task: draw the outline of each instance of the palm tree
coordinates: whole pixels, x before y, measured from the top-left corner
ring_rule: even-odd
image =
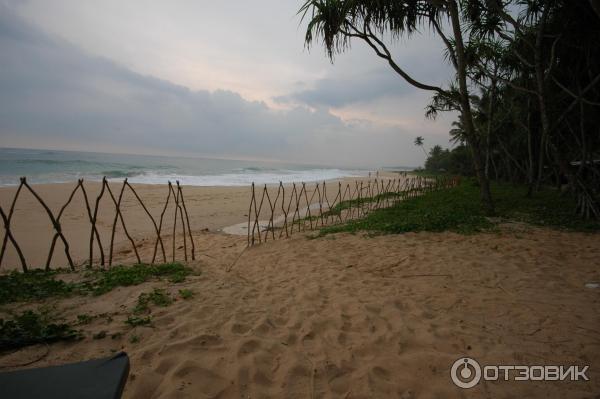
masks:
[[[450,142],[454,144],[464,144],[465,140],[464,131],[463,125],[461,121],[453,121],[450,125],[454,127],[449,131],[450,137]]]
[[[474,125],[467,82],[467,57],[463,35],[469,28],[463,17],[478,0],[466,1],[446,0],[306,0],[299,12],[303,19],[310,16],[305,37],[305,46],[310,47],[316,39],[322,41],[329,57],[333,61],[335,54],[343,52],[349,48],[351,39],[362,40],[399,75],[408,83],[420,89],[430,91],[440,98],[444,98],[451,107],[460,109],[465,127],[465,136],[471,150],[475,169],[479,181],[482,201],[488,212],[493,212],[493,204],[488,180],[483,170],[482,144]],[[446,48],[448,59],[456,71],[456,92],[452,87],[445,89],[432,84],[423,83],[407,73],[396,61],[384,41],[383,36],[389,33],[394,40],[404,35],[408,37],[421,29],[432,29],[440,38]],[[444,21],[449,21],[450,33],[444,32],[443,25]]]
[[[414,145],[420,147],[423,151],[426,157],[428,156],[428,155],[424,147],[424,138],[421,136],[417,136],[414,141]]]

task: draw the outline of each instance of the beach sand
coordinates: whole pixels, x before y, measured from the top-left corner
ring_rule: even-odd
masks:
[[[198,258],[189,264],[199,275],[189,276],[183,284],[155,281],[131,287],[121,287],[97,297],[75,297],[37,304],[2,306],[0,316],[26,308],[50,305],[64,320],[73,321],[81,314],[93,315],[110,314],[81,326],[85,339],[72,343],[55,343],[47,347],[38,345],[0,356],[0,367],[9,371],[13,366],[43,357],[28,367],[39,367],[107,356],[124,349],[131,357],[131,370],[124,398],[261,398],[265,397],[308,398],[467,398],[494,397],[594,398],[600,390],[600,289],[586,288],[585,283],[600,282],[600,235],[542,229],[514,223],[502,225],[499,232],[465,236],[452,233],[412,233],[371,237],[364,234],[338,234],[310,240],[303,234],[246,249],[246,237],[220,233],[216,216],[235,224],[247,203],[247,188],[202,189],[197,198],[186,188],[186,201],[198,211],[190,212]],[[454,386],[450,378],[451,363],[466,355],[484,364],[525,365],[589,365],[588,382],[486,381],[467,391]],[[179,299],[168,307],[152,307],[152,327],[130,327],[124,323],[140,293],[163,287],[176,298],[180,289],[193,290],[192,299]],[[132,253],[118,252],[117,261],[133,262]],[[151,256],[151,245],[140,245],[142,257]],[[204,205],[212,200],[222,205],[209,211]],[[92,337],[101,331],[107,332],[103,340]],[[227,192],[227,199],[220,198],[218,193]]]
[[[215,397],[234,398],[288,397],[390,398],[501,397],[592,398],[600,389],[599,289],[584,288],[587,282],[600,280],[600,236],[508,225],[499,233],[464,236],[451,233],[417,233],[372,237],[344,234],[309,240],[302,236],[263,244],[245,250],[245,238],[205,232],[196,236],[200,257],[189,265],[202,274],[179,284],[152,282],[133,287],[120,288],[98,297],[77,297],[55,301],[54,306],[64,319],[73,320],[79,314],[111,313],[111,321],[101,317],[82,327],[87,338],[75,343],[51,344],[48,355],[33,365],[37,367],[105,356],[124,349],[133,361],[124,398],[176,397],[189,398]],[[483,382],[468,391],[453,386],[449,370],[455,359],[467,355],[485,364],[589,365],[588,382]],[[175,296],[180,288],[192,289],[193,299],[177,301],[169,307],[153,309],[154,326],[130,328],[123,323],[140,293],[161,286]],[[2,367],[40,357],[46,349],[40,345],[0,358]],[[107,338],[95,340],[91,335],[106,330]],[[109,338],[114,332],[123,334],[115,339]],[[134,335],[140,342],[131,343]]]

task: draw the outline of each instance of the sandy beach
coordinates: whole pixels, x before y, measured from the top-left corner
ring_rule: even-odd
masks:
[[[76,342],[32,346],[0,357],[0,367],[6,369],[41,358],[27,367],[39,367],[102,357],[123,350],[129,354],[132,364],[124,398],[176,397],[203,398],[306,397],[359,398],[516,397],[587,398],[600,389],[598,289],[586,288],[586,283],[600,281],[600,236],[538,228],[518,223],[501,224],[498,232],[464,236],[452,233],[412,233],[371,237],[366,234],[338,234],[310,240],[306,233],[246,248],[246,236],[226,234],[220,229],[247,220],[249,187],[183,187],[196,247],[196,260],[187,263],[196,273],[180,284],[156,280],[131,287],[121,287],[100,296],[57,299],[49,303],[3,305],[0,317],[22,309],[49,308],[63,320],[72,322],[81,314],[94,317],[91,323],[79,326],[85,338]],[[548,364],[589,366],[589,382],[486,381],[467,391],[454,386],[449,376],[453,361],[467,355],[485,364]],[[43,264],[52,233],[44,211],[26,191],[17,204],[12,228],[31,264]],[[65,213],[61,222],[78,265],[86,261],[89,226],[81,197]],[[131,193],[124,196],[123,213],[143,260],[151,259],[153,249],[153,227]],[[142,292],[163,287],[177,301],[165,308],[152,309],[153,325],[132,327],[124,323]],[[55,212],[65,202],[72,184],[33,186]],[[154,215],[160,214],[166,195],[166,186],[134,186]],[[117,235],[115,263],[134,264],[135,258],[122,232]],[[101,234],[109,234],[115,210],[108,201],[99,216]],[[7,207],[15,189],[0,188],[1,206]],[[88,196],[95,198],[100,184],[87,182]],[[186,301],[177,296],[180,289],[190,289],[194,295]],[[14,251],[8,250],[5,260],[18,266]],[[64,255],[59,250],[53,264],[64,266]],[[172,221],[174,207],[166,212],[166,226]],[[104,331],[103,339],[93,336]]]
[[[600,388],[598,290],[584,288],[585,283],[599,280],[600,236],[562,232],[507,223],[498,233],[464,236],[451,233],[413,233],[375,237],[341,234],[307,241],[302,235],[245,249],[245,238],[210,232],[195,235],[201,256],[189,265],[201,274],[179,284],[155,282],[115,290],[98,297],[78,297],[56,301],[53,306],[65,320],[75,319],[78,314],[111,314],[82,327],[86,338],[76,343],[55,343],[35,367],[101,357],[124,349],[131,356],[132,366],[124,398],[172,397],[211,398],[290,397],[375,398],[504,397],[591,398]],[[485,364],[566,364],[589,365],[589,382],[530,382],[507,381],[483,382],[468,391],[454,387],[449,372],[452,363],[461,356],[470,356]],[[153,327],[130,327],[123,323],[140,293],[160,286],[175,296],[180,288],[194,291],[193,299],[177,301],[169,307],[153,309]],[[34,346],[0,358],[2,367],[38,358],[46,349],[42,346]],[[104,340],[91,337],[100,331],[108,332]]]

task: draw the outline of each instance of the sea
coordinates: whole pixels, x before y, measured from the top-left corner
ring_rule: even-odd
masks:
[[[0,186],[18,185],[20,176],[26,176],[29,183],[55,183],[72,182],[82,178],[86,180],[99,181],[105,176],[111,180],[122,180],[126,177],[130,183],[157,184],[164,184],[168,181],[179,180],[181,184],[195,186],[246,186],[253,182],[257,184],[273,184],[295,182],[310,182],[349,177],[367,176],[370,170],[357,168],[327,167],[315,165],[304,165],[280,162],[239,160],[166,156],[100,153],[88,152],[4,148],[0,148]]]

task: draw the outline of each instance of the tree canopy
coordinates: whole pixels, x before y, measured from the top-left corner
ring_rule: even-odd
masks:
[[[493,212],[493,203],[489,188],[489,179],[504,179],[529,185],[528,195],[535,195],[541,185],[553,184],[577,197],[577,211],[583,217],[600,217],[600,46],[600,5],[598,1],[530,0],[307,0],[300,9],[301,16],[308,20],[305,42],[308,47],[321,43],[332,61],[338,53],[348,50],[352,40],[361,40],[370,46],[376,55],[386,61],[394,72],[409,84],[432,93],[432,99],[426,110],[426,116],[435,117],[440,111],[458,111],[459,117],[450,132],[452,142],[456,144],[457,154],[468,150],[473,172],[478,179],[483,204],[489,212]],[[408,74],[397,61],[386,43],[404,36],[409,38],[423,29],[432,29],[445,48],[445,57],[456,73],[444,88],[421,80]],[[452,153],[434,147],[436,159]],[[422,142],[414,143],[423,148]]]

